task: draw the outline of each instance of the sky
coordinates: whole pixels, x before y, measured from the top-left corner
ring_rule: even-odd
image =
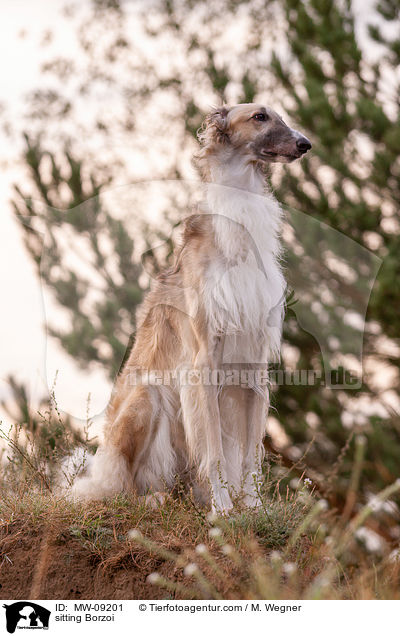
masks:
[[[54,340],[46,338],[45,327],[46,319],[51,320],[58,315],[48,297],[44,300],[43,291],[31,261],[23,247],[20,230],[12,214],[9,201],[13,183],[17,181],[23,186],[24,173],[17,159],[20,148],[18,139],[10,139],[1,133],[0,155],[0,235],[1,239],[0,260],[1,309],[0,350],[0,401],[9,395],[7,376],[11,373],[28,385],[33,405],[45,394],[58,371],[56,394],[61,409],[84,421],[86,417],[88,393],[91,392],[91,415],[97,415],[95,427],[100,426],[111,389],[111,384],[102,371],[79,369]],[[66,0],[2,0],[2,36],[0,42],[3,63],[0,70],[1,82],[1,93],[0,102],[6,105],[7,112],[12,114],[12,120],[20,124],[27,91],[41,84],[43,80],[40,70],[41,62],[49,57],[68,51],[68,55],[73,56],[78,50],[74,30],[74,20],[64,18],[61,12]],[[372,0],[355,0],[354,9],[359,19],[359,35],[363,37],[366,19],[370,16]],[[54,35],[50,48],[39,46],[50,29]],[[371,54],[377,51],[372,47]]]
[[[89,389],[93,386],[91,414],[101,413],[107,403],[111,388],[111,384],[102,372],[80,370],[54,340],[46,338],[44,326],[46,322],[45,305],[41,286],[31,261],[23,247],[20,230],[13,216],[9,202],[12,184],[17,181],[23,187],[23,173],[16,159],[19,149],[18,144],[2,134],[0,148],[0,232],[1,242],[0,257],[1,313],[0,346],[0,400],[10,395],[7,377],[10,373],[28,385],[33,405],[47,392],[50,379],[58,372],[56,395],[63,407],[75,417],[85,419]],[[72,21],[62,17],[61,10],[65,4],[64,0],[2,0],[2,35],[0,45],[2,49],[2,59],[8,62],[1,65],[1,102],[6,104],[7,110],[16,121],[21,117],[25,94],[41,82],[40,64],[49,54],[48,48],[44,49],[39,46],[48,29],[55,31],[51,52],[60,53],[67,49],[70,53],[76,45]],[[52,314],[50,303],[46,301],[46,309]],[[97,402],[96,395],[104,395]]]

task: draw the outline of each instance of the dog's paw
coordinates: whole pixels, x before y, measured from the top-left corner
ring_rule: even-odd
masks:
[[[246,494],[243,498],[241,502],[241,505],[245,508],[257,509],[262,507],[263,503],[261,497],[257,494],[254,495],[250,494]]]
[[[169,497],[168,493],[156,492],[157,493],[152,493],[144,496],[144,502],[147,507],[154,510],[161,506],[165,504],[165,503]]]
[[[226,490],[221,490],[221,492],[215,493],[212,499],[212,506],[211,513],[218,515],[227,515],[231,512],[233,508],[233,504],[229,495]]]

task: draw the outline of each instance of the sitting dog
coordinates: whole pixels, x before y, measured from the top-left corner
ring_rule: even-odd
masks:
[[[73,488],[75,495],[96,498],[124,491],[135,491],[140,494],[155,493],[172,488],[177,478],[190,485],[199,498],[211,502],[213,509],[226,512],[231,508],[233,496],[239,496],[245,506],[257,506],[268,402],[267,365],[279,358],[286,283],[279,264],[281,208],[265,184],[265,166],[273,162],[292,162],[312,148],[309,140],[286,125],[280,116],[270,108],[256,104],[240,104],[216,109],[208,115],[199,134],[200,148],[195,159],[206,189],[202,209],[184,222],[181,244],[175,255],[175,264],[158,277],[139,310],[136,339],[128,360],[116,383],[108,411],[103,443],[89,467],[88,475],[77,480]],[[244,384],[237,377],[244,369],[248,381]]]

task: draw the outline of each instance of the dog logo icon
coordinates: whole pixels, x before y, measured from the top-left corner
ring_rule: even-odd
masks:
[[[8,633],[13,634],[17,628],[20,629],[48,629],[49,621],[51,612],[47,609],[39,605],[29,601],[20,601],[8,605],[6,604],[3,605],[6,611],[6,626]]]

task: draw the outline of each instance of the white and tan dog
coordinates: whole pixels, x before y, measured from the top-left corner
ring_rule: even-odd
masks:
[[[173,486],[177,477],[192,486],[199,497],[210,500],[214,509],[227,512],[232,506],[232,494],[240,496],[245,505],[256,505],[266,423],[267,387],[252,376],[246,386],[232,380],[237,370],[256,371],[279,358],[285,287],[285,282],[279,265],[281,208],[265,184],[264,165],[273,162],[291,162],[312,148],[308,139],[288,127],[273,110],[257,104],[240,104],[214,110],[206,119],[199,136],[200,149],[195,159],[203,180],[207,183],[203,210],[185,220],[181,247],[177,251],[174,267],[161,274],[140,309],[135,344],[125,367],[117,381],[109,407],[103,443],[89,466],[88,475],[77,480],[72,491],[78,496],[96,498],[124,491],[135,491],[140,494],[162,491]],[[196,382],[182,382],[182,370],[190,371],[197,378]],[[147,371],[153,371],[160,382],[149,382]],[[171,373],[172,382],[162,382],[166,371]]]

